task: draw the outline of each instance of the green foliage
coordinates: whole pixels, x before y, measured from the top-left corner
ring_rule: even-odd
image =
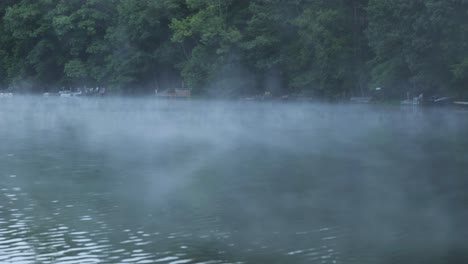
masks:
[[[133,93],[178,87],[184,85],[194,88],[194,92],[223,96],[234,96],[242,94],[257,94],[267,91],[278,95],[301,92],[330,98],[366,94],[367,88],[382,87],[396,97],[404,97],[408,91],[468,96],[468,0],[296,0],[292,1],[272,0],[40,0],[4,0],[0,4],[0,88],[28,83],[28,87],[38,92],[56,87],[104,86]]]
[[[173,18],[170,26],[173,32],[172,39],[175,43],[178,43],[184,47],[191,47],[191,54],[187,54],[186,59],[179,64],[181,68],[181,73],[189,86],[193,87],[199,91],[203,88],[207,88],[210,82],[213,82],[219,74],[222,67],[229,64],[233,63],[232,57],[236,47],[242,39],[242,35],[233,21],[237,13],[233,13],[232,10],[240,1],[207,0],[187,0],[186,4],[190,13],[189,15],[180,19]]]
[[[419,0],[411,1],[397,0],[389,1],[369,0],[369,26],[367,31],[370,45],[376,55],[372,62],[374,68],[373,75],[375,84],[379,83],[392,89],[414,90],[418,92],[441,93],[455,93],[461,85],[466,85],[466,79],[464,83],[459,77],[465,75],[462,64],[467,55],[468,49],[467,43],[468,9],[468,1],[448,0]]]

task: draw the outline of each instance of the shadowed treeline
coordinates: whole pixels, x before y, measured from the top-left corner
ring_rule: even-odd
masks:
[[[351,0],[302,0],[292,1],[270,0],[143,0],[139,1],[125,0],[5,0],[0,3],[0,81],[3,88],[11,87],[17,91],[42,92],[66,88],[105,86],[115,91],[137,93],[184,86],[194,88],[195,93],[219,96],[253,95],[268,92],[274,95],[301,93],[330,98],[366,94],[370,88],[383,87],[388,97],[403,98],[409,92],[414,95],[424,92],[430,95],[466,96],[468,60],[467,50],[468,2],[463,0]]]

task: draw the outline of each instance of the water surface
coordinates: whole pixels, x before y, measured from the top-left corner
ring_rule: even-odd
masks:
[[[467,259],[468,180],[468,113],[460,110],[407,108],[396,106],[375,106],[185,101],[165,101],[140,99],[26,98],[5,98],[0,101],[0,263],[325,263],[464,263]]]

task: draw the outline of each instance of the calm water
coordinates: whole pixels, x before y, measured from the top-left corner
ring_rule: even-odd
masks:
[[[113,99],[93,100],[73,98],[5,98],[0,100],[0,263],[314,263],[358,263],[468,263],[468,112],[450,109],[425,109],[376,106],[309,105],[166,101],[134,99]]]

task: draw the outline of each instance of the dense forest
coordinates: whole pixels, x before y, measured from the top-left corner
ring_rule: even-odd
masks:
[[[149,93],[157,89],[189,87],[199,94],[225,97],[260,94],[267,92],[276,95],[299,93],[322,97],[334,98],[368,94],[378,86],[388,95],[397,98],[419,93],[449,95],[466,98],[468,94],[468,0],[218,0],[1,0],[0,5],[0,88],[22,92],[42,92],[81,87],[106,87],[110,90],[131,93]]]

